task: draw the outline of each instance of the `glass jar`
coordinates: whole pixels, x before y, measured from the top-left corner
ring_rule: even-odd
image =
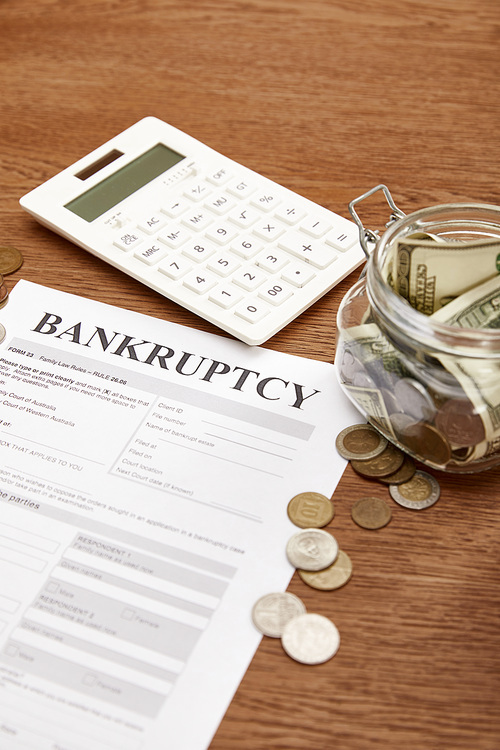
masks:
[[[337,317],[338,330],[335,362],[338,378],[343,389],[364,417],[390,441],[422,463],[435,469],[453,472],[474,472],[500,464],[500,328],[461,327],[444,323],[416,309],[389,284],[392,253],[400,240],[421,236],[443,243],[498,239],[500,248],[500,207],[480,204],[450,204],[431,207],[406,215],[396,208],[385,186],[379,186],[350,204],[350,211],[360,227],[360,239],[369,259],[360,278],[343,299]],[[381,188],[394,212],[381,238],[363,227],[354,209],[354,203]],[[500,275],[498,279],[498,289],[489,307],[499,311],[493,326],[500,323]],[[500,274],[500,249],[495,267]],[[368,252],[368,241],[375,245],[373,251]],[[453,280],[454,267],[450,267],[448,272]]]

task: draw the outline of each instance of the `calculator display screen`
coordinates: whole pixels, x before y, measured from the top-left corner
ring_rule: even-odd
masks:
[[[157,144],[137,158],[103,180],[99,183],[65,205],[66,208],[88,222],[92,221],[173,166],[179,162],[185,157],[162,144]]]

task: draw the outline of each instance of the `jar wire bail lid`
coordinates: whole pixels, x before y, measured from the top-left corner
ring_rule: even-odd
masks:
[[[402,210],[397,207],[388,188],[383,184],[379,184],[353,200],[348,205],[349,211],[359,230],[359,238],[361,246],[368,260],[371,254],[370,244],[375,245],[379,239],[379,233],[365,228],[354,207],[360,202],[368,198],[378,191],[382,191],[392,212],[389,220],[385,226],[387,227],[394,222],[407,216]]]

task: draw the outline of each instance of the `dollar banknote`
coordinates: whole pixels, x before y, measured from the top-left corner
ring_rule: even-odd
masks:
[[[431,315],[431,319],[448,325],[474,329],[495,329],[500,328],[500,277],[498,275],[462,294]]]
[[[500,274],[500,240],[480,240],[469,242],[437,242],[430,240],[405,238],[399,241],[387,263],[386,278],[398,294],[406,299],[413,308],[426,315],[432,314],[466,291]]]

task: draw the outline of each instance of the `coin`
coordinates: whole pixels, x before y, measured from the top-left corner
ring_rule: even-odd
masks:
[[[298,569],[298,574],[302,581],[311,587],[320,590],[328,591],[338,589],[347,583],[351,579],[353,569],[351,560],[347,554],[343,551],[339,550],[337,558],[332,564],[323,570],[319,571],[306,571]]]
[[[306,608],[301,599],[293,594],[288,592],[278,592],[267,594],[260,598],[254,605],[252,612],[252,620],[259,631],[265,635],[276,638],[281,637],[284,627],[290,619],[306,612]]]
[[[338,544],[335,538],[331,534],[324,530],[311,528],[312,529],[305,529],[292,536],[289,540],[286,547],[286,553],[289,561],[296,568],[307,570],[321,570],[332,564],[337,557],[338,553]]]
[[[423,461],[428,461],[437,466],[441,466],[447,464],[451,457],[451,448],[445,436],[435,427],[425,422],[421,422],[407,427],[402,441],[409,451]]]
[[[368,496],[361,498],[355,502],[351,509],[351,515],[356,524],[365,529],[375,530],[383,527],[388,524],[392,516],[392,511],[388,504],[381,498]]]
[[[397,401],[403,409],[405,413],[419,420],[431,420],[437,411],[434,403],[425,386],[418,381],[412,378],[402,378],[395,383],[394,392]]]
[[[372,478],[376,478],[394,473],[402,465],[404,458],[404,453],[392,444],[388,444],[381,454],[367,460],[351,460],[351,466],[357,473],[365,477]]]
[[[20,251],[16,248],[9,246],[0,246],[0,274],[7,275],[19,269],[23,263],[23,257]]]
[[[398,485],[389,485],[389,491],[391,496],[398,504],[410,509],[421,510],[431,506],[439,499],[440,493],[440,488],[439,484],[435,478],[426,472],[417,470],[411,480],[405,483]]]
[[[318,528],[326,526],[334,517],[334,506],[332,501],[322,494],[314,492],[304,492],[297,495],[290,500],[287,508],[287,512],[290,519],[296,526],[303,528]]]
[[[6,286],[5,285],[3,278],[0,273],[0,308],[3,308],[7,303],[9,298],[9,294]]]
[[[403,460],[401,467],[392,474],[383,477],[379,477],[376,479],[385,484],[401,484],[410,480],[414,474],[416,470],[415,462],[409,455],[405,454]]]
[[[281,641],[284,650],[293,659],[301,663],[311,665],[323,663],[333,657],[339,648],[340,642],[339,632],[334,623],[323,615],[312,613],[306,613],[294,618],[287,623],[282,634]]]
[[[6,331],[5,327],[1,324],[0,325],[0,343],[5,339],[6,335]]]
[[[472,402],[467,399],[448,399],[439,410],[435,422],[437,428],[448,440],[453,446],[460,447],[466,447],[475,445],[483,441],[485,437],[485,430],[483,422],[480,416],[476,411]]]
[[[349,426],[343,429],[338,435],[336,441],[336,446],[337,450],[342,457],[348,460],[360,458],[368,459],[379,455],[385,448],[387,444],[387,440],[370,425],[364,423]]]

